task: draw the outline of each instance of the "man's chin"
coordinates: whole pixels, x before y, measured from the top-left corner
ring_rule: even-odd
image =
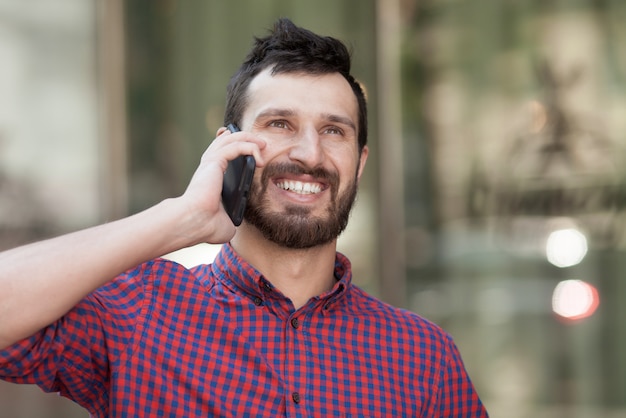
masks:
[[[260,231],[266,239],[283,247],[295,249],[304,249],[327,244],[337,239],[347,225],[349,215],[355,200],[357,188],[355,181],[346,192],[324,208],[314,205],[288,203],[272,201],[263,193],[263,189],[256,193],[253,191],[250,201],[244,215],[245,220]]]
[[[299,206],[287,208],[281,213],[274,213],[270,215],[266,213],[260,214],[257,212],[247,213],[245,218],[248,223],[258,229],[266,239],[282,247],[293,249],[304,249],[326,244],[336,239],[343,229],[334,219],[325,219],[311,216],[310,209]]]

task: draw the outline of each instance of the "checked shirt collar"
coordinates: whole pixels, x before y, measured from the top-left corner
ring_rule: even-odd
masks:
[[[230,244],[224,244],[211,266],[213,276],[230,289],[249,298],[256,304],[264,304],[270,308],[281,306],[274,313],[286,315],[293,313],[293,304],[258,271],[236,253]],[[331,290],[313,298],[302,308],[320,307],[323,314],[331,310],[335,304],[341,301],[351,287],[352,274],[350,262],[346,256],[337,252],[335,262],[335,273],[336,282]]]

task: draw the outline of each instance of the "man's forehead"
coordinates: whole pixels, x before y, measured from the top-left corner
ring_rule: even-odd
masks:
[[[265,85],[276,85],[294,83],[301,81],[311,84],[311,88],[317,88],[321,84],[334,84],[336,87],[345,89],[354,95],[351,86],[342,74],[338,72],[323,73],[319,74],[302,71],[273,73],[271,67],[263,70],[252,79],[248,88],[249,93]]]
[[[253,112],[250,116],[256,119],[265,116],[294,116],[306,109],[314,112],[320,116],[348,125],[356,121],[358,106],[356,97],[349,84],[340,73],[331,73],[318,75],[301,72],[272,74],[270,69],[266,69],[252,80],[248,89],[248,111]],[[312,108],[316,106],[324,106],[318,110]]]

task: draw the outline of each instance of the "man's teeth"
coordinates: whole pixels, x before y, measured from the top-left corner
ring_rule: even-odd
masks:
[[[298,181],[284,181],[277,183],[277,186],[285,190],[300,194],[315,194],[320,192],[322,188],[319,184],[315,183],[306,183]]]

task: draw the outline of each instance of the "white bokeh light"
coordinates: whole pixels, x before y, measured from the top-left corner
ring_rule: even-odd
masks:
[[[549,235],[546,246],[546,255],[549,262],[558,267],[569,267],[580,263],[586,255],[588,249],[586,236],[575,228],[568,228],[554,231]]]

